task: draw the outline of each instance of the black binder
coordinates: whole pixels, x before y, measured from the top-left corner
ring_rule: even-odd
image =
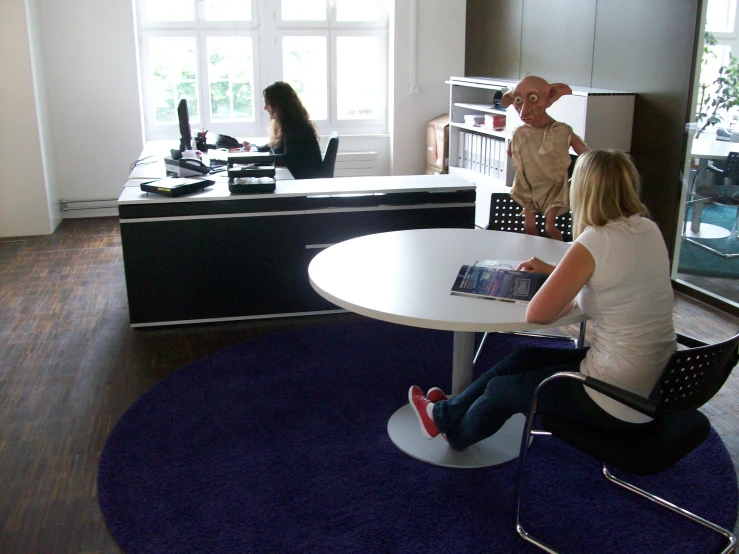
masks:
[[[142,191],[165,195],[171,197],[175,197],[198,191],[209,186],[213,185],[216,181],[196,178],[168,177],[166,178],[141,184],[140,187]]]

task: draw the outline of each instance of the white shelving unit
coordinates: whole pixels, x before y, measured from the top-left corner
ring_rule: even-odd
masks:
[[[489,222],[490,196],[493,192],[508,191],[513,182],[514,170],[507,150],[513,131],[523,123],[512,106],[505,110],[496,108],[494,102],[496,93],[513,89],[518,81],[513,80],[481,77],[452,77],[447,82],[450,86],[450,105],[449,172],[463,177],[477,186],[476,214],[475,219],[476,225],[483,227]],[[635,93],[572,86],[573,94],[561,97],[547,111],[555,120],[567,123],[593,149],[612,148],[630,152]],[[481,126],[465,124],[465,115],[498,114],[506,116],[506,130],[498,131]]]

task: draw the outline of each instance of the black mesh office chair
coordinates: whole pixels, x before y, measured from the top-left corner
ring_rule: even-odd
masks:
[[[729,152],[724,169],[711,165],[702,166],[693,176],[693,185],[697,179],[700,172],[704,169],[717,175],[721,183],[695,187],[688,202],[693,205],[694,211],[699,203],[713,202],[724,205],[737,206],[737,211],[733,227],[731,231],[735,238],[739,239],[739,184],[739,152]],[[739,253],[725,253],[689,237],[685,237],[685,240],[699,247],[724,258],[739,258]],[[725,184],[726,179],[732,180],[732,184]]]
[[[484,229],[523,233],[525,232],[523,216],[519,215],[522,209],[522,207],[512,199],[508,193],[491,193],[489,223]],[[572,216],[571,211],[559,216],[555,220],[555,224],[562,234],[565,242],[572,242]],[[545,236],[545,224],[544,217],[537,213],[536,218],[537,228],[541,236]]]
[[[520,214],[522,207],[518,204],[507,193],[492,193],[491,198],[489,217],[489,222],[485,229],[525,233],[524,220]],[[565,242],[572,242],[572,216],[571,211],[556,217],[555,224],[562,234]],[[536,223],[539,235],[545,235],[545,220],[542,214],[536,213]],[[568,179],[571,179],[578,156],[570,153],[570,164],[568,168]]]
[[[335,163],[337,155],[339,143],[339,135],[335,130],[330,135],[328,141],[325,153],[324,153],[321,170],[317,177],[322,178],[333,178]]]
[[[522,207],[512,199],[509,193],[491,193],[489,222],[485,229],[490,230],[525,233],[524,218],[520,214]],[[571,211],[555,218],[555,224],[562,234],[565,242],[572,242],[572,216]],[[552,339],[573,340],[569,337],[546,333],[536,333],[524,332],[528,336],[538,336]],[[539,235],[546,236],[544,217],[536,213],[536,222]],[[489,333],[485,332],[482,337],[473,359],[473,366],[477,362]],[[586,323],[582,322],[580,326],[578,339],[573,342],[577,345],[584,345]],[[574,166],[574,160],[570,167]]]
[[[678,336],[678,342],[690,348],[673,352],[650,396],[646,398],[580,373],[560,372],[546,379],[537,387],[524,428],[518,462],[515,498],[517,531],[522,538],[551,553],[558,553],[555,549],[525,531],[520,522],[520,512],[526,456],[532,436],[554,436],[603,463],[603,474],[609,481],[671,510],[724,536],[728,542],[722,553],[732,552],[737,540],[731,532],[614,476],[608,466],[630,473],[640,475],[652,475],[672,466],[702,443],[708,437],[711,427],[708,418],[698,410],[719,391],[739,359],[737,351],[739,335],[711,346],[687,337]],[[652,421],[633,430],[611,431],[562,418],[540,415],[541,430],[532,430],[538,401],[551,382],[563,378],[576,380],[652,418]]]

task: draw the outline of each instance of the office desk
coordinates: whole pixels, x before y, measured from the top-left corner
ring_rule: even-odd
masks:
[[[166,173],[164,157],[170,155],[170,150],[173,146],[172,141],[149,141],[145,145],[137,163],[133,167],[124,186],[129,187],[139,187],[141,183],[165,177]],[[208,166],[211,158],[227,160],[228,151],[211,150],[201,158]],[[275,179],[279,181],[294,179],[287,167],[276,167]],[[223,183],[227,183],[228,177],[225,171],[204,175],[203,177]]]
[[[524,260],[534,256],[551,263],[558,263],[571,244],[526,234],[462,229],[422,229],[382,233],[357,238],[332,246],[315,256],[308,269],[311,286],[322,296],[338,306],[365,316],[393,323],[455,332],[452,372],[452,394],[460,394],[472,381],[475,332],[537,330],[578,323],[588,319],[577,308],[551,325],[528,324],[525,318],[526,304],[510,303],[453,295],[449,293],[461,266],[485,259]],[[459,453],[450,449],[442,437],[429,441],[421,435],[417,419],[410,405],[406,404],[393,414],[388,423],[388,434],[398,448],[413,457],[433,464],[451,467],[479,467],[501,463],[517,457],[525,418],[521,415],[510,419],[497,434]],[[398,387],[407,389],[412,383],[398,383]]]
[[[451,175],[391,176],[278,181],[274,193],[247,195],[231,195],[225,180],[194,194],[173,198],[145,193],[136,186],[125,187],[118,201],[122,246],[131,326],[138,327],[343,312],[314,292],[308,281],[307,268],[314,255],[332,244],[363,235],[401,229],[453,227],[473,229],[475,186]]]

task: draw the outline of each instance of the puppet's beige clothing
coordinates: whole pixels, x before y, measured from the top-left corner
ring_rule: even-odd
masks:
[[[559,216],[569,211],[569,194],[568,171],[571,159],[569,153],[570,144],[573,131],[569,125],[557,121],[541,128],[537,128],[525,124],[515,130],[510,145],[513,164],[516,171],[514,182],[510,193],[513,199],[525,208],[544,214],[551,208],[556,208]]]

